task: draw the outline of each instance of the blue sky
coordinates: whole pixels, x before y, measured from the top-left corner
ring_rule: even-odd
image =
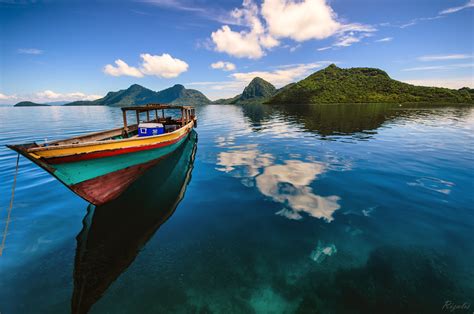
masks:
[[[442,86],[457,88],[464,86],[474,87],[473,49],[474,29],[474,0],[330,0],[271,0],[219,1],[165,0],[131,1],[30,1],[0,0],[0,103],[13,103],[26,99],[45,102],[96,98],[136,83],[154,90],[161,90],[177,83],[200,90],[212,99],[237,95],[254,76],[261,76],[278,87],[303,78],[333,62],[342,67],[376,67],[386,70],[393,78],[419,85]]]

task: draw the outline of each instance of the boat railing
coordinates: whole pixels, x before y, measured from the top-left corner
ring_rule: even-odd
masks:
[[[122,136],[128,137],[132,127],[128,125],[127,116],[127,112],[135,112],[137,126],[142,122],[147,122],[170,123],[175,122],[183,126],[196,119],[195,114],[195,108],[190,106],[178,106],[174,105],[154,104],[146,104],[148,105],[138,106],[123,107],[121,108],[123,116],[123,127]],[[165,117],[165,110],[181,110],[181,117],[173,121],[170,117]],[[146,113],[146,119],[142,120],[140,114]]]

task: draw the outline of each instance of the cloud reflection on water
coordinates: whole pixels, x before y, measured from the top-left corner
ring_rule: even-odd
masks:
[[[314,194],[312,189],[309,185],[321,174],[325,171],[325,164],[314,162],[305,162],[297,160],[286,160],[284,165],[273,165],[265,168],[262,174],[256,177],[256,185],[260,192],[278,202],[285,204],[285,208],[276,213],[290,219],[298,220],[302,218],[301,213],[304,212],[315,218],[324,219],[330,223],[333,219],[332,214],[340,207],[338,203],[340,198],[334,195],[325,197]]]
[[[261,153],[257,148],[257,145],[245,145],[247,146],[233,148],[236,150],[225,152],[219,152],[217,165],[222,166],[216,170],[227,172],[232,172],[233,177],[255,177],[260,173],[260,169],[269,166],[273,163],[274,157],[270,154]]]
[[[338,203],[340,197],[335,195],[327,196],[316,195],[310,185],[320,175],[326,171],[327,165],[323,163],[314,161],[285,160],[283,164],[275,164],[275,157],[271,154],[261,152],[256,145],[248,145],[244,146],[234,147],[232,151],[224,151],[219,153],[217,159],[218,170],[229,173],[236,178],[241,178],[241,182],[247,186],[256,186],[261,193],[276,202],[283,204],[284,208],[275,213],[293,220],[299,220],[303,218],[302,214],[305,213],[311,216],[319,219],[323,219],[327,222],[333,221],[333,213],[341,207]]]

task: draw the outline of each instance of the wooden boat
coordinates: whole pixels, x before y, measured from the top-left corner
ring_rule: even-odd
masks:
[[[119,196],[125,189],[148,169],[157,163],[163,157],[169,154],[178,148],[188,136],[196,124],[195,108],[188,106],[178,106],[155,104],[149,104],[144,106],[122,107],[124,127],[42,144],[30,143],[6,146],[16,151],[47,171],[78,195],[94,205],[101,205]],[[164,112],[180,110],[181,116],[173,119]],[[128,125],[127,116],[131,111],[136,118],[136,124]],[[146,114],[146,119],[142,119],[143,114]]]
[[[93,305],[99,300],[109,287],[132,263],[146,244],[173,213],[185,194],[187,186],[190,182],[197,145],[197,135],[193,131],[182,145],[139,178],[116,199],[100,206],[89,205],[87,213],[83,221],[83,228],[77,237],[77,246],[73,273],[74,285],[71,303],[72,313],[88,313]]]

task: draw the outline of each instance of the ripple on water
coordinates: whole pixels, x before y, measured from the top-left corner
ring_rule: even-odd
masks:
[[[429,190],[438,192],[446,195],[450,194],[452,188],[455,184],[452,182],[433,177],[424,177],[422,178],[416,179],[415,181],[406,183],[410,186],[414,186],[423,188]]]

